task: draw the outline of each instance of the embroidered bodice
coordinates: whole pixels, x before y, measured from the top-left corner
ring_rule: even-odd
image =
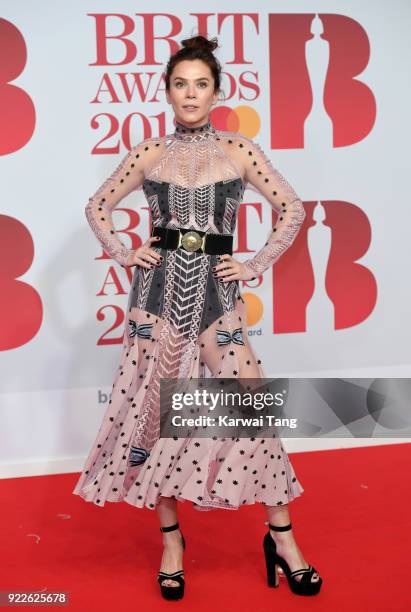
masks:
[[[289,183],[272,164],[259,145],[240,133],[217,130],[209,122],[190,129],[177,121],[174,132],[161,137],[147,138],[130,150],[112,174],[89,200],[85,209],[87,220],[106,252],[122,266],[127,267],[132,250],[124,245],[114,227],[111,213],[120,201],[132,191],[142,189],[149,204],[153,226],[179,227],[221,234],[234,234],[238,211],[245,190],[248,185],[260,192],[278,214],[276,223],[262,248],[253,256],[244,262],[247,270],[255,276],[262,274],[293,242],[305,218],[305,213],[302,202]]]

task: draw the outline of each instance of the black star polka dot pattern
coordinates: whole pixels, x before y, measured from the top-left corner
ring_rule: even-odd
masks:
[[[155,509],[161,496],[191,502],[196,510],[233,509],[256,502],[271,506],[286,504],[304,492],[279,438],[160,438],[159,433],[159,385],[163,378],[263,378],[266,373],[248,338],[246,306],[237,280],[223,280],[231,268],[224,255],[210,255],[201,251],[189,252],[182,248],[166,249],[151,244],[152,251],[164,257],[160,263],[147,266],[133,264],[134,250],[124,245],[115,229],[112,213],[119,202],[132,191],[142,190],[149,207],[153,226],[170,227],[233,235],[244,192],[248,183],[258,189],[279,216],[265,245],[244,263],[246,270],[258,277],[293,243],[305,217],[301,200],[255,142],[238,133],[216,130],[209,122],[191,129],[177,122],[174,132],[158,138],[149,138],[131,149],[113,173],[89,200],[85,212],[91,228],[106,252],[120,265],[133,270],[124,326],[122,350],[106,411],[73,493],[99,506],[109,502],[124,501],[134,506]],[[222,266],[214,275],[214,267]]]

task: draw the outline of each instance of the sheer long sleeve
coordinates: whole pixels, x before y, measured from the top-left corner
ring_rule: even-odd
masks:
[[[237,154],[241,150],[242,164],[245,169],[245,184],[249,183],[259,192],[263,195],[278,214],[277,220],[264,245],[255,255],[244,262],[246,269],[256,277],[260,275],[278,259],[286,249],[290,247],[302,225],[306,214],[301,200],[292,187],[278,170],[274,168],[271,162],[259,145],[246,137],[242,137],[237,143]]]
[[[153,147],[153,143],[143,141],[128,152],[114,171],[97,190],[89,200],[85,208],[85,215],[90,226],[98,240],[107,254],[122,266],[127,267],[128,256],[134,251],[126,247],[121,240],[113,224],[112,211],[122,199],[141,185],[144,179],[144,167],[147,155]]]

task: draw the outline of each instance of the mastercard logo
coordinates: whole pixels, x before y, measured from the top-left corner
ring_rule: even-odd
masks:
[[[250,106],[241,105],[233,108],[226,106],[219,106],[210,112],[210,117],[212,125],[217,129],[225,131],[238,132],[249,138],[253,138],[259,133],[261,125],[259,114]]]

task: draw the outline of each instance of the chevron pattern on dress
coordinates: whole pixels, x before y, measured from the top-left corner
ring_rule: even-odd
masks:
[[[222,225],[222,233],[232,234],[234,230],[233,225],[233,220],[235,220],[237,215],[237,209],[239,205],[238,201],[230,197],[226,197],[225,205],[224,209]]]
[[[148,195],[147,199],[152,215],[152,221],[154,227],[162,217],[158,199],[158,194]]]
[[[193,197],[192,191],[187,188],[181,186],[170,182],[169,189],[169,206],[171,214],[176,221],[178,225],[185,226],[189,223],[190,215],[190,207],[189,205],[190,201]]]
[[[136,303],[136,307],[142,310],[145,310],[155,270],[153,269],[151,270],[147,268],[141,267],[141,272],[138,278],[138,289],[137,294],[138,298]]]
[[[236,301],[236,297],[238,293],[238,286],[236,282],[224,282],[218,279],[217,284],[217,288],[221,305],[222,305],[223,311],[226,315],[235,309]],[[230,328],[230,334],[234,330]]]
[[[198,304],[199,295],[204,296],[205,290],[204,286],[199,285],[202,280],[202,272],[208,268],[209,258],[201,253],[192,253],[188,252],[183,249],[177,249],[175,259],[173,297],[170,312],[170,321],[176,328],[181,335],[188,336],[193,324],[193,314]]]
[[[174,282],[175,266],[177,250],[171,250],[167,259],[166,269],[162,326],[159,336],[156,354],[162,356],[154,370],[144,402],[141,413],[133,433],[133,445],[146,448],[150,450],[159,436],[160,424],[159,414],[160,398],[160,382],[162,378],[175,378],[178,374],[180,359],[184,345],[184,338],[178,330],[174,328],[170,320],[172,302],[174,298]]]

